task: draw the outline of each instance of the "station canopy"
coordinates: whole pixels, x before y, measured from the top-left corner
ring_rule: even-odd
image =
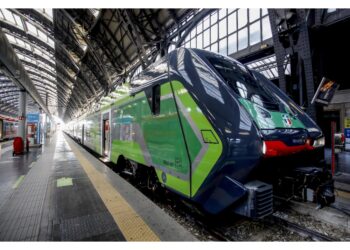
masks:
[[[28,74],[43,101],[52,115],[56,115],[66,120],[74,119],[96,107],[102,98],[107,96],[129,79],[139,68],[145,68],[165,52],[174,40],[181,41],[189,29],[205,16],[212,10],[186,9],[26,9],[0,9],[0,26]],[[0,104],[2,111],[15,114],[18,112],[18,101],[19,89],[3,71],[0,75]],[[32,108],[38,108],[34,101],[30,100]]]

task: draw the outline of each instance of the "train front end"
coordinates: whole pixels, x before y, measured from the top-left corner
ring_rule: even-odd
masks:
[[[252,72],[252,75],[256,85],[251,84],[252,88],[253,96],[258,94],[260,98],[239,98],[239,100],[248,112],[256,124],[260,131],[262,140],[262,150],[263,156],[261,162],[257,168],[252,174],[253,178],[258,178],[263,181],[272,184],[275,197],[283,199],[292,199],[303,201],[315,202],[321,207],[331,204],[335,201],[333,179],[324,162],[324,149],[325,139],[323,133],[313,120],[299,107],[279,89],[262,75]]]
[[[205,54],[207,62],[222,81],[224,86],[230,94],[239,104],[240,108],[246,111],[257,131],[250,130],[251,135],[256,134],[251,144],[246,143],[244,147],[255,144],[261,144],[260,157],[247,176],[235,174],[230,176],[243,184],[246,195],[232,207],[235,212],[250,217],[263,217],[272,212],[273,199],[277,197],[286,199],[290,198],[318,203],[320,207],[334,203],[334,189],[332,176],[324,164],[324,136],[321,130],[313,120],[296,104],[285,94],[269,80],[259,73],[251,70],[231,58],[210,54]],[[240,148],[241,155],[228,153],[226,159],[232,162],[244,157],[246,163],[233,165],[226,169],[238,169],[242,172],[247,170],[250,155],[257,154],[255,152],[244,153],[244,149]],[[244,134],[240,133],[237,140],[244,141]]]

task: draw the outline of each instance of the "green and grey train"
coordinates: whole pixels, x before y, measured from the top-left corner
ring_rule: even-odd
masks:
[[[97,112],[85,116],[67,125],[66,132],[90,149],[114,162],[117,166],[134,175],[145,179],[146,183],[152,187],[157,184],[182,196],[207,213],[216,214],[229,210],[251,217],[262,217],[272,212],[273,190],[283,189],[275,179],[281,178],[281,169],[301,169],[295,177],[304,171],[323,176],[323,181],[307,188],[315,192],[313,196],[328,202],[334,199],[331,178],[317,167],[321,158],[317,157],[323,149],[324,138],[321,130],[310,117],[276,86],[261,74],[251,70],[234,59],[203,50],[181,48],[172,52],[152,65],[131,82],[129,92],[117,98],[114,102],[103,107]],[[306,163],[305,156],[312,161]]]

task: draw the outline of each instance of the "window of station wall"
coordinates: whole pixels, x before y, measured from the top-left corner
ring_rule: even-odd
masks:
[[[212,13],[199,22],[196,26],[185,39],[182,46],[188,48],[194,48],[205,49],[225,55],[230,55],[253,45],[258,44],[272,37],[272,36],[268,13],[267,9],[221,9]],[[169,51],[173,50],[176,47],[173,45],[169,47]]]

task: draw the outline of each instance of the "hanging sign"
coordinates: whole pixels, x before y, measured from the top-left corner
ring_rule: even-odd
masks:
[[[321,82],[311,102],[312,105],[314,102],[319,103],[325,105],[329,105],[335,93],[339,86],[339,84],[327,78],[323,77]]]

